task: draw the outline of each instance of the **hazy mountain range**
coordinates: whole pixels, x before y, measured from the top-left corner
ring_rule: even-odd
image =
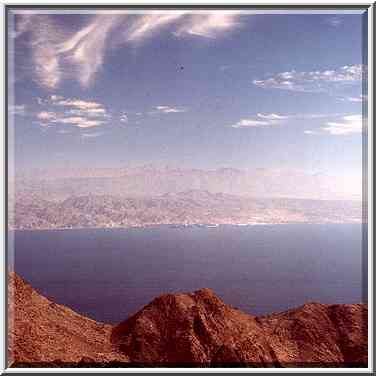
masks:
[[[244,170],[232,168],[221,168],[213,170],[194,169],[170,167],[160,167],[153,165],[145,165],[140,167],[112,168],[64,168],[44,170],[33,170],[20,173],[16,175],[16,190],[21,192],[41,194],[44,198],[53,199],[63,199],[73,195],[97,194],[101,195],[130,196],[153,196],[195,190],[201,190],[210,192],[255,197],[280,197],[329,200],[334,199],[361,199],[360,193],[348,193],[347,186],[336,178],[321,174],[311,174],[296,170],[280,170],[264,169]]]
[[[125,227],[170,224],[178,225],[199,224],[262,224],[291,223],[360,223],[362,219],[362,208],[359,201],[333,201],[277,198],[273,199],[256,199],[220,193],[215,194],[204,191],[188,191],[175,194],[167,194],[152,198],[138,197],[130,198],[106,195],[71,196],[61,201],[49,201],[37,196],[24,196],[16,201],[15,206],[10,208],[10,222],[11,228],[20,229],[38,229],[104,227]]]
[[[15,190],[10,194],[9,207],[9,221],[11,228],[24,229],[80,228],[91,227],[124,227],[169,224],[224,224],[299,223],[360,223],[362,219],[362,202],[358,200],[329,200],[322,197],[333,197],[323,176],[292,173],[283,175],[264,170],[244,171],[235,169],[203,170],[189,169],[157,168],[153,166],[144,166],[140,168],[116,169],[75,169],[37,170],[17,175],[15,182]],[[309,197],[314,187],[314,197]]]

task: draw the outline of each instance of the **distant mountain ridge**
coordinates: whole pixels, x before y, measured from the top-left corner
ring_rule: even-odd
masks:
[[[134,315],[117,325],[98,323],[74,312],[66,307],[54,303],[42,296],[15,273],[10,273],[8,293],[9,318],[8,337],[8,358],[10,367],[127,367],[131,366],[230,367],[367,367],[367,322],[368,309],[366,304],[351,304],[329,305],[309,303],[295,309],[262,317],[252,316],[226,304],[209,289],[203,289],[190,293],[165,294],[157,298]]]
[[[273,197],[282,198],[321,199],[327,200],[334,199],[361,199],[360,192],[352,194],[348,192],[348,185],[336,178],[320,174],[311,174],[300,170],[286,169],[275,170],[262,168],[250,170],[233,168],[220,168],[211,170],[171,167],[158,167],[151,164],[139,167],[109,168],[68,168],[64,169],[34,170],[19,172],[16,177],[16,192],[31,194],[40,194],[49,199],[63,199],[73,195],[77,196],[90,194],[124,196],[143,196],[152,197],[169,193],[178,193],[193,189],[213,193],[222,193],[261,198],[269,198]]]
[[[362,223],[362,206],[360,201],[333,201],[279,198],[270,199],[266,198],[253,198],[191,189],[185,192],[169,193],[154,197],[132,197],[105,195],[88,195],[70,196],[64,199],[52,201],[46,199],[41,195],[19,194],[14,204],[9,204],[9,224],[11,229],[38,229],[123,227],[159,225],[217,224],[267,224],[290,223]]]

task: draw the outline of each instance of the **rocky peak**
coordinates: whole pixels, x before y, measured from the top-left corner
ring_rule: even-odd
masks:
[[[368,310],[366,304],[342,304],[328,305],[316,303],[308,303],[298,308],[261,317],[252,316],[225,304],[211,289],[206,288],[190,293],[165,294],[155,299],[131,317],[115,326],[97,322],[78,314],[66,307],[54,303],[42,296],[21,278],[14,273],[10,273],[8,294],[9,308],[9,358],[17,365],[21,364],[29,366],[42,364],[49,366],[105,366],[116,367],[134,365],[148,366],[249,367],[315,367],[337,367],[342,366],[367,367],[367,324]]]

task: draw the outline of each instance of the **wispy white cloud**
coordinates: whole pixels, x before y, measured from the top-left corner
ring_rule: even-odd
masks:
[[[76,75],[82,86],[86,87],[90,84],[93,77],[99,70],[103,64],[104,58],[108,44],[108,38],[110,34],[120,23],[125,22],[125,16],[99,15],[94,17],[93,21],[82,29],[77,32],[70,38],[57,45],[57,54],[73,64],[76,69]]]
[[[140,42],[146,39],[151,37],[158,31],[170,25],[175,23],[187,13],[183,11],[176,11],[169,14],[162,14],[159,12],[154,12],[148,15],[140,16],[133,22],[129,28],[123,31],[124,41],[133,42]]]
[[[30,48],[32,60],[32,64],[30,64],[33,74],[33,79],[41,86],[51,89],[56,88],[62,77],[62,72],[60,62],[56,52],[56,48],[55,46],[58,39],[64,37],[64,31],[59,32],[56,24],[50,16],[28,13],[26,14],[21,14],[16,16],[16,25],[17,30],[15,36],[18,37],[26,33],[30,34]]]
[[[41,107],[47,109],[43,109],[36,114],[36,118],[40,121],[42,126],[54,124],[61,125],[68,125],[83,128],[97,127],[105,124],[110,116],[107,112],[103,105],[97,102],[83,100],[81,99],[73,99],[65,98],[62,96],[56,95],[52,95],[49,97],[38,101]]]
[[[182,11],[154,11],[148,15],[120,14],[99,14],[92,17],[76,31],[63,27],[53,16],[45,14],[41,15],[29,13],[17,16],[19,25],[15,35],[17,37],[29,32],[31,39],[30,48],[32,52],[32,65],[36,82],[48,89],[56,89],[64,78],[78,80],[83,87],[89,86],[103,66],[107,51],[112,48],[122,48],[127,45],[139,45],[147,39],[157,36],[160,32],[168,27],[168,31],[179,37],[194,35],[206,38],[214,38],[240,26],[239,13],[231,11],[217,11],[193,13]]]
[[[90,108],[85,110],[81,109],[82,110],[76,109],[71,109],[69,110],[69,114],[81,116],[103,117],[109,117],[109,116],[104,108]]]
[[[55,95],[51,95],[47,102],[51,105],[59,107],[63,107],[67,114],[88,117],[102,118],[102,119],[110,117],[110,116],[105,108],[101,103],[93,101],[89,101],[75,98],[65,98],[62,96]]]
[[[363,97],[361,96],[357,96],[359,97],[348,97],[347,100],[351,102],[363,102]]]
[[[57,113],[42,111],[36,115],[37,119],[41,121],[41,126],[51,125],[52,123],[57,124],[66,124],[77,127],[81,128],[85,128],[96,127],[105,123],[101,120],[92,120],[85,117],[73,116],[75,117],[66,117],[66,114]]]
[[[52,95],[50,98],[53,104],[64,106],[74,107],[79,109],[82,110],[86,110],[99,109],[103,106],[100,103],[92,101],[86,101],[78,99],[64,99],[63,97],[59,96]]]
[[[321,127],[321,131],[322,130],[329,133],[329,134],[337,136],[354,134],[362,132],[363,126],[363,120],[362,115],[356,115],[349,115],[342,117],[341,121],[335,122],[327,122],[325,127]]]
[[[83,133],[82,132],[81,137],[86,138],[95,138],[100,136],[103,135],[103,132],[94,132],[92,133]]]
[[[329,119],[322,125],[316,129],[312,130],[305,130],[304,133],[308,135],[322,135],[329,134],[335,136],[341,136],[357,134],[361,133],[366,128],[363,125],[363,119],[362,115],[358,114],[351,115],[343,115],[339,116],[337,114],[334,119],[329,121]]]
[[[154,106],[155,111],[151,112],[154,113],[178,113],[185,112],[188,110],[184,108],[171,107],[171,106],[164,105]]]
[[[60,81],[62,74],[59,61],[54,52],[52,47],[47,43],[43,46],[42,44],[35,48],[34,53],[34,67],[37,78],[37,80],[41,85],[51,89],[55,88]]]
[[[274,113],[268,114],[262,114],[260,113],[250,118],[244,118],[240,120],[236,123],[230,126],[233,128],[241,128],[256,127],[260,127],[278,125],[282,123],[287,119],[288,119],[288,116],[284,115],[279,115]]]
[[[240,120],[234,124],[230,127],[236,128],[257,127],[279,125],[284,123],[288,120],[295,120],[302,119],[300,120],[308,119],[312,119],[324,117],[328,117],[329,116],[324,114],[293,114],[285,115],[273,113],[266,114],[258,113],[258,114],[249,118],[244,118]],[[334,115],[329,115],[330,116]]]
[[[268,114],[262,114],[260,113],[256,115],[258,116],[258,117],[263,119],[272,120],[283,120],[288,118],[290,116],[284,115],[279,115],[274,113]]]
[[[50,98],[51,101],[55,103],[59,101],[65,100],[64,99],[64,97],[59,95],[51,95]],[[40,99],[39,97],[38,99]]]
[[[219,11],[209,14],[199,14],[190,16],[187,20],[180,25],[178,29],[175,33],[175,35],[182,36],[185,34],[209,38],[214,38],[228,31],[240,26],[239,16],[239,12]]]
[[[32,18],[25,14],[21,15],[17,15],[16,17],[15,30],[13,34],[13,37],[16,38],[20,36],[24,33],[28,31],[29,31],[30,28],[32,24],[31,25]]]
[[[231,126],[234,128],[255,127],[265,126],[267,125],[271,125],[271,123],[270,122],[257,120],[251,119],[242,119],[236,123]]]
[[[104,122],[100,120],[91,120],[84,117],[66,117],[62,118],[57,118],[52,122],[63,124],[67,124],[79,127],[80,128],[87,128],[96,127],[102,125]]]
[[[266,127],[278,125],[286,125],[291,121],[303,120],[316,121],[323,119],[320,121],[325,121],[325,125],[313,130],[304,130],[303,132],[308,135],[329,133],[333,135],[351,134],[361,132],[362,128],[362,119],[361,115],[347,115],[335,113],[329,114],[316,114],[312,113],[300,114],[280,114],[272,113],[266,114],[258,113],[258,114],[250,117],[241,119],[236,123],[231,125],[232,128],[253,128]]]
[[[120,121],[123,123],[128,123],[129,119],[127,115],[128,114],[122,114],[120,117]]]
[[[38,113],[37,114],[36,116],[39,120],[48,122],[49,121],[55,121],[57,117],[56,113],[47,111],[42,111]]]
[[[253,80],[253,84],[264,89],[278,89],[302,92],[329,92],[334,89],[339,85],[359,83],[366,73],[366,69],[363,65],[360,64],[356,65],[348,65],[332,70],[301,72],[293,70],[279,73],[265,78],[266,79]]]
[[[361,103],[368,100],[368,96],[366,95],[359,95],[357,96],[347,96],[339,97],[338,99],[342,101],[346,101],[351,102]]]

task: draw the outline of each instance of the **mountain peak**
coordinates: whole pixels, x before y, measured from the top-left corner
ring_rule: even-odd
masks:
[[[229,367],[342,366],[366,367],[367,363],[367,304],[342,304],[328,305],[310,302],[298,308],[262,317],[255,317],[228,306],[210,288],[203,288],[190,293],[163,294],[126,320],[115,326],[97,322],[78,314],[66,307],[54,303],[42,296],[14,272],[9,274],[9,317],[11,317],[9,331],[9,356],[16,364],[33,365],[42,363],[46,365],[97,366],[122,366],[126,365],[159,366],[220,366]]]

